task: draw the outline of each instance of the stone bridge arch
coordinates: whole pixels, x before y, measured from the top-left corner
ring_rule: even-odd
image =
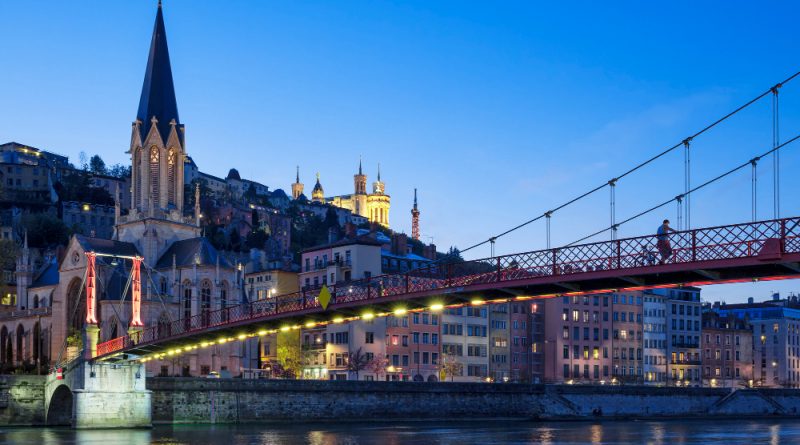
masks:
[[[74,403],[74,396],[72,391],[67,384],[58,384],[46,400],[46,425],[51,426],[72,426]]]
[[[151,395],[145,386],[145,374],[144,365],[139,363],[101,363],[79,358],[63,366],[60,376],[56,371],[48,374],[45,389],[45,406],[46,424],[54,426],[67,425],[77,429],[92,428],[134,428],[151,426]]]

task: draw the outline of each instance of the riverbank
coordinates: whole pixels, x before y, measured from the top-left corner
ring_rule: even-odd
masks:
[[[380,382],[356,381],[312,381],[179,378],[149,378],[146,385],[152,396],[152,419],[155,424],[182,424],[201,423],[224,424],[266,422],[368,421],[451,420],[477,419],[518,420],[655,419],[712,417],[717,418],[800,417],[800,390],[776,389],[665,388],[632,386],[525,385],[519,384]],[[44,376],[0,376],[0,426],[40,426],[45,424]]]

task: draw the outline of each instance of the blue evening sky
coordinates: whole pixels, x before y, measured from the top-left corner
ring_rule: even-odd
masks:
[[[245,177],[288,191],[298,164],[308,192],[318,171],[327,195],[349,193],[360,154],[371,184],[379,162],[388,193],[392,195],[391,227],[410,233],[410,209],[414,187],[419,189],[422,234],[441,248],[471,245],[541,213],[610,178],[690,134],[799,70],[796,20],[800,7],[791,2],[504,2],[424,1],[390,2],[210,1],[164,0],[164,11],[181,120],[186,126],[188,151],[202,170],[222,177],[233,166]],[[0,44],[0,141],[12,140],[70,156],[77,163],[79,153],[100,154],[108,164],[127,163],[131,121],[135,117],[157,1],[131,1],[3,1],[0,6],[5,32]],[[771,105],[769,97],[693,143],[693,183],[697,184],[771,147]],[[684,185],[682,157],[679,151],[619,183],[617,194],[618,221],[680,193]],[[750,174],[749,170],[694,197],[692,222],[695,227],[745,221],[750,219]],[[608,189],[553,216],[553,245],[567,243],[609,225]],[[708,287],[704,299],[735,301],[800,289],[796,281]],[[782,156],[782,215],[799,215],[797,168],[800,161],[800,143],[788,146]],[[800,82],[799,78],[781,90],[781,135],[784,140],[800,133]],[[544,248],[544,223],[536,223],[497,241],[498,254]],[[621,228],[620,237],[652,233],[665,216],[675,220],[675,205]],[[763,160],[759,172],[759,217],[772,218],[771,160]],[[468,259],[490,255],[488,246],[469,252]]]

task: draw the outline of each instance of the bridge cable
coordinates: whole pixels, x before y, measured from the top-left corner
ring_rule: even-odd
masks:
[[[80,306],[81,296],[85,289],[85,283],[87,278],[88,272],[88,266],[84,272],[83,277],[81,281],[80,289],[76,297],[75,307],[73,308],[73,312],[68,320],[68,326],[67,335],[65,335],[63,340],[62,345],[57,358],[54,364],[57,368],[61,363],[62,358],[67,346],[67,342],[69,335],[69,324],[74,322],[77,311]],[[67,299],[69,299],[69,295],[67,295]],[[67,306],[69,303],[67,300]]]
[[[168,318],[171,324],[174,321],[165,303],[159,287],[156,287],[156,285],[152,278],[151,271],[155,271],[157,275],[161,273],[156,270],[145,266],[146,275],[148,280],[150,284],[149,288],[157,290],[154,292],[158,297],[162,307]]]
[[[612,241],[616,240],[617,232],[617,228],[615,220],[616,219],[615,210],[615,198],[616,182],[616,178],[609,181],[610,199],[610,220],[612,229],[611,230],[611,239]]]
[[[684,186],[685,204],[685,210],[686,214],[684,222],[684,230],[691,230],[691,208],[690,204],[691,196],[688,192],[691,188],[691,168],[690,149],[691,137],[683,141],[684,149],[684,176],[685,182]]]
[[[726,177],[750,165],[751,161],[749,160],[689,190],[688,194],[698,191],[713,183]],[[680,201],[684,195],[680,195],[670,199],[632,216],[617,224],[619,226],[627,223],[647,214],[663,207],[674,201]],[[800,138],[800,133],[798,135],[771,149],[760,155],[759,158],[769,155],[782,148],[792,143]],[[569,247],[582,242],[593,237],[612,229],[608,227],[565,245],[564,247]]]
[[[551,245],[551,221],[552,211],[549,211],[545,213],[546,221],[546,243],[547,249],[550,249]]]
[[[758,159],[754,157],[751,161],[752,170],[751,168],[751,211],[752,215],[751,216],[753,222],[757,221],[757,165]]]
[[[142,264],[145,268],[146,275],[151,285],[150,288],[158,290],[159,289],[155,284],[150,273],[152,271],[159,275],[164,275],[154,269],[150,268],[142,262]],[[162,295],[159,291],[154,292],[158,297],[162,308],[171,322],[174,321],[169,310],[166,305]],[[111,268],[112,273],[120,274],[122,273],[115,268]],[[125,293],[127,293],[127,288],[130,283],[132,276],[128,276],[128,285],[126,285]]]
[[[616,177],[617,181],[635,172],[668,154],[680,147],[685,146],[685,142],[693,139],[705,133],[762,99],[769,94],[774,92],[777,87],[773,87],[762,93],[693,134],[673,146],[667,148],[646,160],[633,167]],[[568,206],[582,199],[591,195],[609,185],[608,181],[554,208],[548,212],[551,214]],[[546,213],[530,219],[499,234],[492,237],[496,239],[515,231],[541,219],[547,217]],[[474,249],[490,242],[490,238],[458,251],[461,253]],[[791,81],[800,75],[800,71],[793,74],[778,84],[782,86]],[[447,257],[442,257],[439,261],[443,260]],[[775,131],[777,134],[777,127]]]
[[[780,218],[780,151],[776,150],[773,154],[773,193],[774,219]],[[779,92],[782,82],[771,88],[772,96],[772,123],[773,147],[779,146]]]
[[[131,281],[132,275],[128,277],[128,280],[121,295],[118,303],[120,307],[120,312],[122,309],[122,304],[124,301],[129,285]],[[117,323],[122,323],[123,319],[120,315],[113,303],[110,305],[117,319]],[[103,287],[103,290],[106,290],[103,280],[100,280],[99,285]],[[104,261],[106,260],[101,259],[101,265],[111,266]],[[112,271],[115,271],[116,268],[112,266]],[[131,313],[132,316],[132,310]]]

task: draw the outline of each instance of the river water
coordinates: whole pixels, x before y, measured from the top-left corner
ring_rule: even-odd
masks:
[[[194,425],[158,426],[149,430],[108,430],[76,431],[64,428],[20,428],[0,429],[0,444],[37,445],[76,444],[107,445],[127,444],[138,445],[154,444],[169,445],[189,444],[198,445],[405,445],[442,444],[452,445],[473,444],[633,444],[671,445],[688,444],[800,444],[800,421],[766,419],[737,421],[708,419],[704,420],[573,422],[517,422],[501,421],[385,423],[328,423],[241,425]]]

